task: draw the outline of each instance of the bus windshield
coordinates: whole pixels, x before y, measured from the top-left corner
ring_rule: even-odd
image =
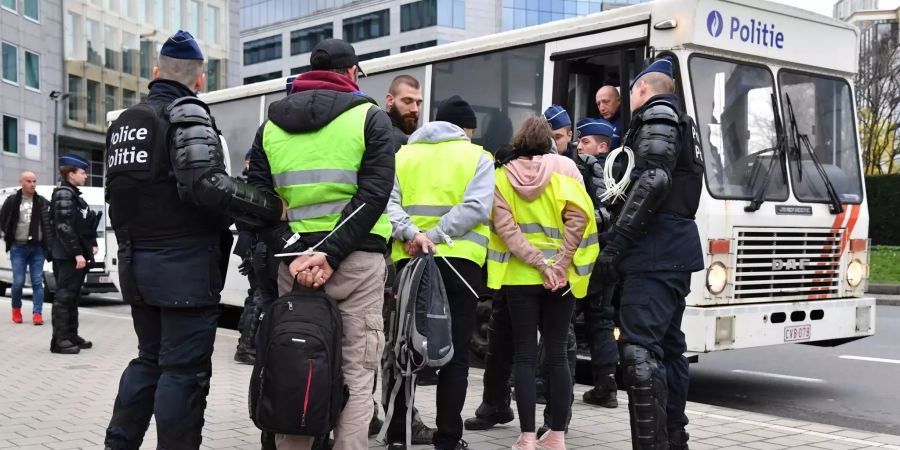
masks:
[[[714,198],[751,200],[762,185],[754,182],[760,171],[767,171],[772,162],[772,158],[782,158],[775,149],[778,141],[772,99],[774,84],[771,72],[765,67],[695,55],[690,58],[689,66],[696,111],[696,118],[704,150],[707,187]],[[782,201],[789,197],[783,161],[775,161],[774,170],[769,171],[765,195],[759,199]]]
[[[806,202],[826,203],[830,201],[825,181],[818,172],[810,151],[814,153],[831,183],[841,203],[860,203],[862,199],[862,185],[856,141],[855,121],[849,85],[845,80],[791,71],[780,71],[779,82],[785,119],[789,117],[787,107],[789,97],[799,134],[808,138],[809,150],[800,142],[798,148],[793,148],[789,157],[791,178],[794,193],[798,200]]]

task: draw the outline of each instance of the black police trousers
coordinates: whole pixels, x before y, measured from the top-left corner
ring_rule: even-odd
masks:
[[[114,450],[139,448],[152,416],[156,416],[158,445],[159,449],[196,449],[200,447],[204,415],[212,368],[211,361],[219,311],[217,305],[188,308],[157,307],[144,304],[131,306],[134,326],[138,339],[138,357],[131,361],[122,375],[112,417],[106,434],[105,445]]]
[[[52,336],[51,347],[67,341],[75,345],[79,327],[78,312],[78,306],[82,287],[87,273],[87,269],[76,269],[76,263],[74,258],[65,260],[53,259],[53,271],[56,284],[56,289],[51,318],[52,330]]]
[[[602,386],[601,380],[615,373],[618,362],[618,346],[614,337],[615,317],[615,309],[612,302],[614,296],[615,288],[606,286],[600,281],[598,272],[594,272],[589,284],[587,297],[576,303],[576,312],[583,312],[586,331],[591,357],[592,376],[595,386]]]
[[[628,391],[633,447],[643,449],[659,449],[668,448],[670,437],[682,435],[688,421],[685,411],[689,381],[689,363],[683,354],[686,350],[685,338],[681,328],[682,318],[685,308],[685,298],[690,288],[691,272],[648,272],[644,273],[629,273],[624,275],[619,313],[622,350],[623,380]]]
[[[450,310],[454,354],[450,361],[438,370],[438,383],[436,389],[436,428],[433,440],[436,449],[455,448],[463,434],[463,423],[461,415],[465,400],[468,383],[469,357],[469,343],[474,327],[478,299],[441,257],[436,262],[444,283]],[[407,408],[402,386],[395,401],[393,414],[388,428],[387,441],[399,441],[405,439],[405,424]],[[462,258],[446,258],[476,292],[483,283],[482,268],[475,263]],[[402,262],[398,267],[398,274],[402,267]],[[400,377],[399,382],[404,383]]]

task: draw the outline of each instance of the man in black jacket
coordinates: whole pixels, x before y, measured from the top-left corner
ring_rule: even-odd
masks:
[[[50,348],[51,352],[65,354],[77,354],[82,349],[89,349],[93,344],[78,335],[78,304],[81,290],[89,265],[97,251],[96,230],[101,216],[91,209],[83,198],[78,187],[83,186],[87,178],[86,170],[90,164],[84,159],[72,153],[59,157],[59,170],[62,184],[53,191],[51,199],[51,214],[55,236],[52,246],[53,271],[56,282],[56,293],[52,315],[53,335]]]
[[[43,268],[45,256],[51,255],[48,247],[52,234],[48,200],[36,193],[37,180],[34,173],[25,171],[20,175],[21,189],[6,199],[0,209],[0,232],[3,236],[12,263],[13,281],[11,289],[12,307],[12,319],[14,323],[22,323],[23,319],[21,314],[22,292],[25,282],[26,269],[30,272],[32,289],[32,321],[34,325],[43,325],[42,310],[44,293]]]
[[[306,252],[279,265],[279,293],[286,293],[296,283],[312,289],[322,288],[337,301],[343,320],[343,369],[350,396],[334,430],[335,448],[364,450],[368,447],[368,427],[373,413],[372,392],[384,343],[382,315],[386,245],[392,229],[385,210],[394,181],[394,150],[389,117],[373,100],[360,92],[357,83],[358,59],[352,46],[341,40],[330,39],[320,42],[311,53],[312,71],[301,74],[294,81],[291,95],[269,106],[268,120],[259,130],[252,146],[249,180],[255,187],[270,193],[277,192],[287,203],[287,223],[272,221],[269,244],[272,252]],[[308,436],[277,435],[278,449],[309,449],[313,442]]]

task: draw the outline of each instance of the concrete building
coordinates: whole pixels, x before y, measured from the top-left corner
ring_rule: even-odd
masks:
[[[40,184],[51,184],[54,179],[52,174],[53,163],[54,102],[49,98],[50,92],[62,92],[62,49],[61,0],[0,0],[0,122],[0,187],[15,186],[22,171],[28,170],[34,172]]]
[[[278,78],[308,70],[310,51],[323,38],[340,38],[353,43],[361,60],[405,52],[470,38],[597,12],[614,7],[640,3],[646,0],[379,0],[329,0],[307,1],[279,0],[243,0],[241,4],[241,31],[240,40],[243,51],[242,77],[244,84]]]
[[[107,112],[128,107],[145,98],[158,52],[165,40],[179,28],[191,32],[202,48],[207,61],[207,90],[214,90],[239,84],[238,69],[240,62],[237,43],[238,0],[65,0],[63,7],[64,87],[67,94],[65,114],[61,114],[60,153],[70,152],[80,154],[91,162],[88,185],[99,186],[103,183],[105,140],[105,116]]]

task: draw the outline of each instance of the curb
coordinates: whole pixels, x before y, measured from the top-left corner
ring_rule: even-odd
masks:
[[[873,294],[892,295],[900,295],[900,285],[894,284],[870,284],[867,289],[867,293]]]
[[[876,301],[876,305],[879,306],[900,306],[900,299],[877,299]]]

